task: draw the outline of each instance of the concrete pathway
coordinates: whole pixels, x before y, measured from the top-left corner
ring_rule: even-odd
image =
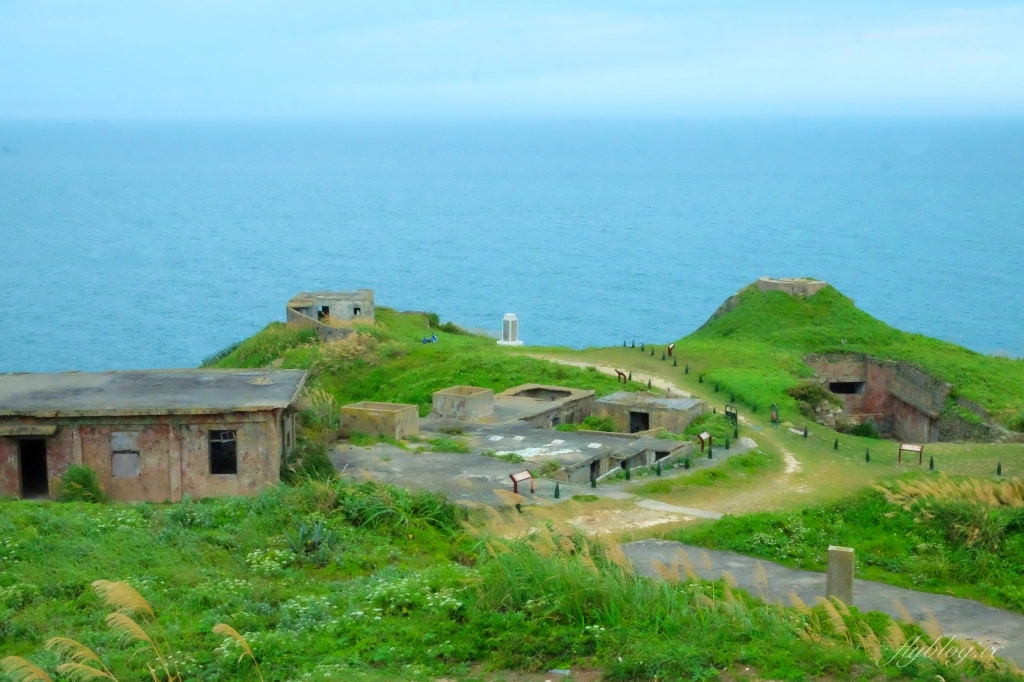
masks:
[[[946,635],[967,638],[986,646],[1003,647],[996,654],[1005,659],[1024,663],[1024,616],[961,598],[900,588],[876,582],[857,579],[854,584],[854,604],[862,611],[880,611],[901,620],[901,613],[895,602],[900,602],[917,621],[925,621],[932,613]],[[623,550],[639,574],[658,577],[650,562],[657,559],[669,567],[677,551],[684,551],[699,575],[707,579],[719,579],[724,571],[731,573],[741,588],[756,596],[762,596],[762,588],[756,578],[757,559],[732,552],[709,550],[676,542],[657,540],[646,540],[622,545]],[[788,568],[766,560],[759,560],[768,578],[768,601],[781,600],[789,606],[789,592],[795,592],[807,605],[814,605],[816,597],[825,595],[826,574]],[[704,561],[705,553],[710,566]]]

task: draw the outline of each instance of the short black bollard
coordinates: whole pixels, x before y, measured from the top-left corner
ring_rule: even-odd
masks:
[[[868,448],[866,449],[865,458],[865,462],[870,462],[870,449]]]
[[[687,455],[684,459],[684,469],[689,469],[691,465],[691,461],[689,456]]]
[[[998,476],[1002,476],[1002,470],[1001,463],[1000,461],[997,465],[996,475]]]
[[[834,450],[838,450],[839,449],[839,445],[838,438],[836,438],[834,444]]]
[[[624,339],[623,343],[623,347],[626,347],[626,343]]]
[[[809,434],[808,430],[808,427],[806,426],[805,425],[803,432],[803,438],[807,439]]]
[[[713,414],[717,414],[717,407],[713,407]]]
[[[699,374],[698,383],[703,383],[703,377],[702,373]]]
[[[930,457],[929,470],[934,470],[934,457]]]
[[[733,434],[734,439],[738,439],[738,424],[735,424],[734,427],[734,436]]]
[[[648,389],[650,390],[652,387],[651,379],[649,379],[648,382]]]
[[[522,513],[521,504],[522,503],[516,503],[515,506],[516,510],[521,514]]]
[[[625,468],[625,480],[630,482],[631,478],[631,469],[627,462],[627,466]]]
[[[642,342],[640,347],[641,351],[643,351],[645,350],[644,343]]]
[[[654,347],[652,347],[650,353],[650,355],[653,357],[655,355],[655,351]]]
[[[736,402],[735,395],[736,394],[730,393],[730,398],[729,402],[731,403],[735,403]]]
[[[684,370],[684,374],[688,374],[689,373],[689,369],[688,362],[685,366]]]
[[[661,360],[664,361],[667,359],[665,352],[663,351],[662,355]]]
[[[631,341],[630,347],[632,348],[635,348],[635,340]]]
[[[719,384],[717,381],[715,384],[714,392],[717,393],[719,392]]]
[[[556,481],[556,484],[554,492],[554,499],[560,499],[560,491],[559,482]]]
[[[631,370],[628,374],[628,378],[627,381],[632,381],[632,377]]]
[[[678,367],[677,358],[673,357],[673,367]]]
[[[656,475],[660,477],[661,475],[662,477],[662,464],[660,460],[656,463]]]
[[[725,448],[727,451],[730,450],[730,441],[729,436],[726,436],[725,443]]]
[[[713,457],[713,447],[711,443],[709,443],[708,448],[708,459],[712,459]]]

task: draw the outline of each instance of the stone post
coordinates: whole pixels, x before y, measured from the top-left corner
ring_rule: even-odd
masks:
[[[854,549],[836,546],[828,546],[828,560],[826,598],[836,597],[845,604],[853,605],[854,560],[855,556]]]

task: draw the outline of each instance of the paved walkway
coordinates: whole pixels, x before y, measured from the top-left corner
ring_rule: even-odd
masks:
[[[1024,663],[1024,616],[961,598],[900,588],[876,582],[857,579],[854,584],[854,604],[862,611],[882,611],[897,619],[902,617],[894,602],[899,601],[917,621],[923,621],[933,614],[946,635],[967,638],[988,646],[1005,647],[996,654],[1002,658]],[[676,542],[657,540],[645,540],[621,546],[639,574],[657,576],[650,562],[655,559],[670,566],[676,551],[684,551],[700,576],[707,579],[719,579],[723,571],[730,572],[740,587],[759,597],[762,589],[755,578],[757,559],[732,552],[709,550]],[[788,568],[766,560],[759,560],[768,578],[768,601],[781,600],[789,606],[789,592],[795,592],[807,605],[814,605],[816,597],[825,595],[826,574]],[[712,568],[707,568],[703,558],[706,552]]]

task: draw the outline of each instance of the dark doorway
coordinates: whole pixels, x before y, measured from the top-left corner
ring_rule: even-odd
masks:
[[[645,412],[633,412],[632,410],[629,414],[630,418],[630,433],[649,430],[650,415]]]
[[[22,498],[47,497],[49,494],[47,464],[47,454],[46,441],[42,439],[19,440],[19,463],[21,475],[21,494]]]
[[[829,390],[835,394],[863,394],[865,389],[865,382],[829,382]]]
[[[596,481],[600,474],[600,460],[595,460],[590,463],[590,481]]]
[[[660,460],[666,458],[670,453],[671,452],[665,451],[656,451],[655,454],[655,461]]]
[[[359,316],[361,313],[361,308],[359,307],[354,307],[353,310],[353,316]]]
[[[317,315],[317,319],[321,321],[326,318],[330,316],[330,310],[329,306],[325,305],[318,308]]]

